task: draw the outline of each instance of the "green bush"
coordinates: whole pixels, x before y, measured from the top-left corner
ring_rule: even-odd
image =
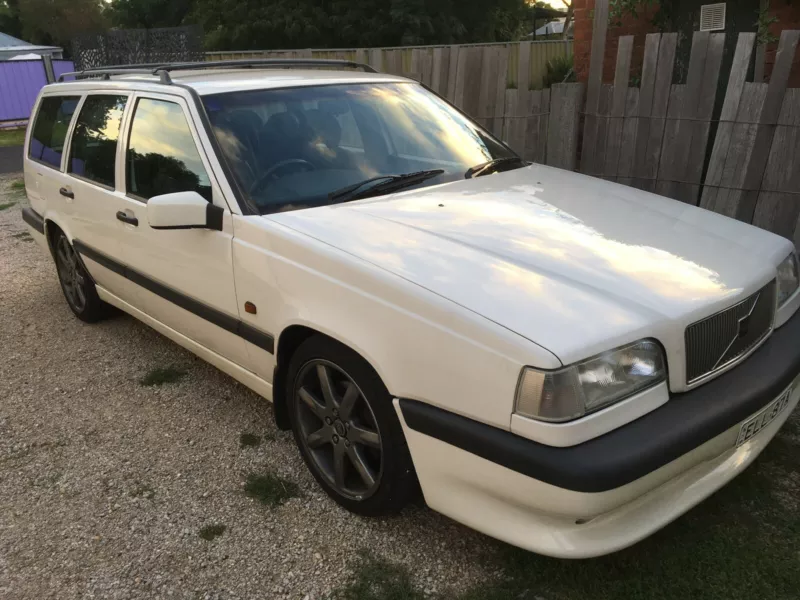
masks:
[[[568,56],[560,56],[550,59],[546,64],[546,72],[543,79],[543,84],[545,88],[549,88],[552,84],[559,83],[573,82],[577,80],[574,69],[573,55]]]

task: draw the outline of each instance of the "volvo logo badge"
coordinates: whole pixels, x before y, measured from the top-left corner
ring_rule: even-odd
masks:
[[[748,334],[750,321],[751,319],[751,314],[749,314],[739,320],[738,327],[738,338],[743,338]]]

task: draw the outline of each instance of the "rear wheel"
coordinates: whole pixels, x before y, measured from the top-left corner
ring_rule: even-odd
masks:
[[[77,254],[62,231],[57,231],[54,236],[53,243],[53,252],[59,279],[65,298],[72,312],[80,319],[86,322],[95,322],[107,316],[108,305],[99,298],[95,286]]]
[[[303,343],[295,353],[289,365],[287,398],[294,436],[306,464],[325,491],[342,506],[355,513],[371,516],[396,512],[404,506],[417,490],[417,483],[407,446],[389,394],[379,377],[363,359],[350,349],[324,336],[314,336]]]

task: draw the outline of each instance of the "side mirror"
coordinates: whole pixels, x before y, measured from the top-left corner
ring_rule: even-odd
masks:
[[[222,231],[224,210],[210,202],[194,191],[185,191],[151,197],[147,202],[146,211],[149,225],[154,229],[168,230],[201,228]]]

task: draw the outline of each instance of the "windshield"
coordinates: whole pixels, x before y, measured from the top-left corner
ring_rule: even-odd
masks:
[[[385,186],[386,192],[438,184],[464,178],[469,169],[495,159],[515,156],[509,149],[436,95],[413,83],[381,83],[299,87],[286,89],[234,92],[205,96],[203,100],[217,139],[243,191],[262,214],[338,203],[354,197],[336,192],[363,181],[365,187],[372,185],[368,179],[442,170],[424,177],[407,177],[398,186]],[[506,161],[511,169],[520,164]]]

